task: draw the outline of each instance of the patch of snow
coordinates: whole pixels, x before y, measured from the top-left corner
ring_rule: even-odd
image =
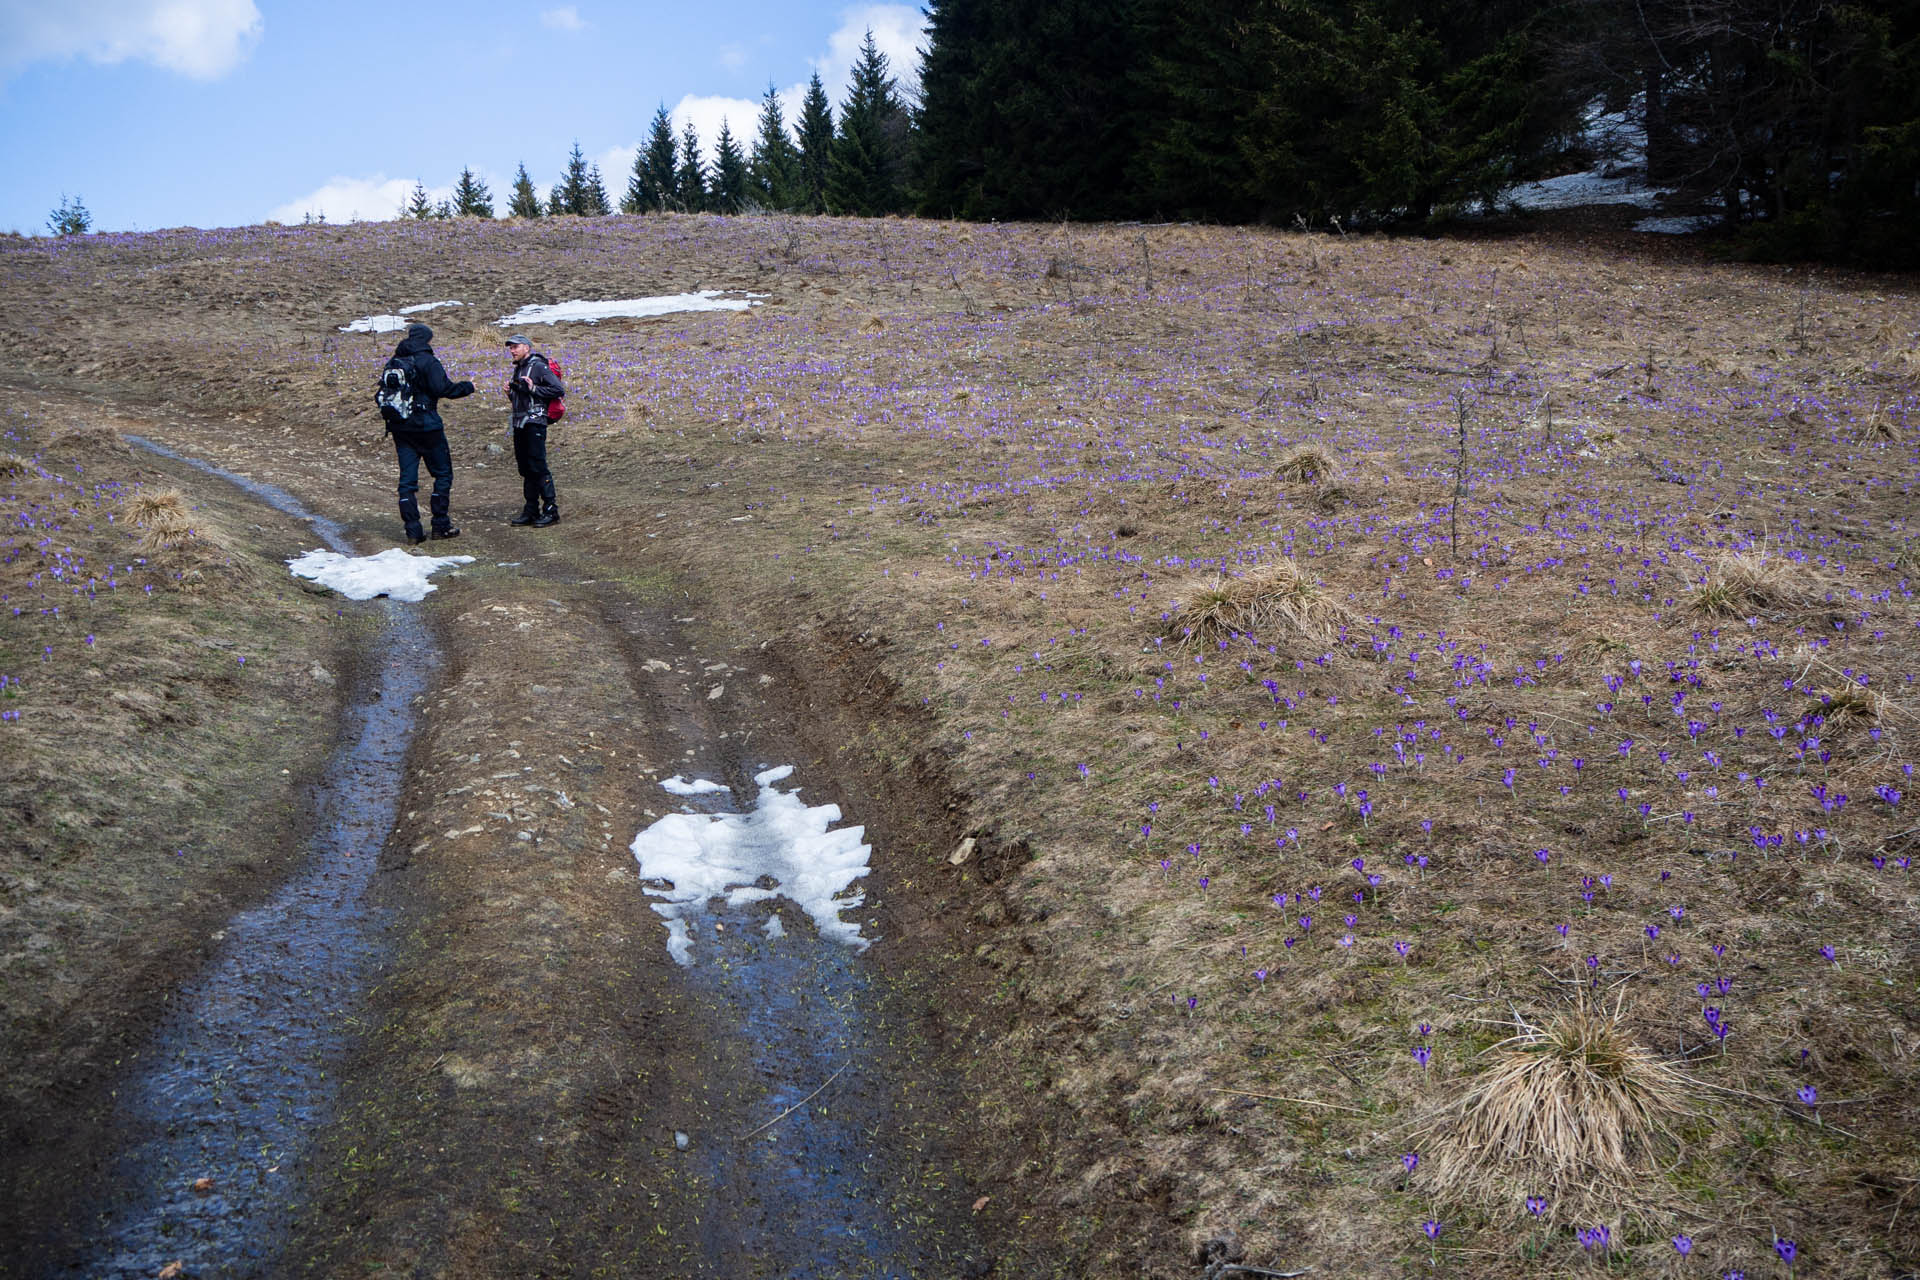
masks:
[[[575,321],[589,323],[616,317],[647,317],[683,312],[726,311],[744,311],[757,304],[756,300],[769,295],[719,290],[704,290],[693,293],[604,301],[574,301],[552,304],[530,304],[499,320],[497,324],[507,327]]]
[[[1689,216],[1647,217],[1635,223],[1633,229],[1640,232],[1677,235],[1690,234],[1710,228],[1723,221],[1718,215],[1693,215]]]
[[[392,548],[373,556],[353,557],[326,550],[315,549],[287,562],[293,575],[318,582],[354,600],[364,600],[383,595],[398,601],[417,602],[437,588],[427,578],[440,569],[473,562],[473,556],[430,557],[413,555],[401,548]]]
[[[822,935],[864,951],[869,944],[855,923],[840,919],[840,911],[862,906],[865,896],[849,887],[867,874],[871,851],[861,826],[830,829],[843,815],[836,804],[808,806],[800,801],[797,789],[783,793],[773,785],[792,775],[793,766],[780,766],[754,776],[760,790],[752,813],[667,814],[639,833],[631,845],[654,910],[667,921],[669,954],[682,966],[693,964],[689,920],[711,900],[720,897],[733,907],[783,896],[809,915]]]
[[[412,305],[400,308],[397,314],[380,314],[361,317],[340,328],[341,332],[385,333],[404,330],[412,321],[407,318],[418,313],[442,307],[466,305],[456,301],[440,301]]]
[[[1520,185],[1510,189],[1500,197],[1500,202],[1528,209],[1560,209],[1594,205],[1623,204],[1652,207],[1663,193],[1647,187],[1638,175],[1607,177],[1597,169],[1584,173],[1570,174]]]
[[[1625,110],[1608,112],[1599,98],[1588,104],[1583,113],[1581,140],[1597,157],[1596,165],[1589,171],[1520,184],[1504,192],[1495,203],[1529,209],[1560,209],[1594,205],[1628,204],[1651,208],[1665,192],[1647,187],[1645,180],[1645,156],[1644,95],[1637,96]]]
[[[661,781],[660,786],[674,795],[689,796],[728,791],[724,784],[701,778],[695,778],[690,781],[682,775],[676,775]]]

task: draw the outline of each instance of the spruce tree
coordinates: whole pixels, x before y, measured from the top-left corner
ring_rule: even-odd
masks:
[[[828,166],[826,200],[830,212],[874,216],[898,211],[904,203],[904,165],[909,124],[885,55],[880,53],[869,29],[850,75],[847,100],[843,103]]]
[[[477,179],[470,168],[463,168],[453,194],[453,208],[456,215],[468,217],[494,218],[494,208],[492,196],[485,183]]]
[[[705,211],[708,201],[706,172],[701,156],[698,135],[690,119],[684,127],[680,142],[680,163],[675,178],[675,197],[680,209],[691,213]]]
[[[746,161],[730,130],[729,122],[723,118],[716,145],[710,206],[714,211],[726,214],[738,214],[746,208],[751,197],[751,187]]]
[[[523,163],[519,164],[508,207],[509,216],[521,218],[537,218],[543,215],[543,211],[538,194]]]
[[[569,213],[563,186],[559,183],[555,183],[549,190],[546,206],[546,215],[550,217],[562,216]]]
[[[561,194],[561,212],[577,216],[587,216],[591,214],[590,178],[589,167],[577,141],[572,148],[561,180],[557,188]]]
[[[402,216],[418,220],[425,220],[433,217],[433,205],[423,182],[417,181],[406,204],[402,205]]]
[[[674,199],[678,161],[678,146],[667,110],[662,103],[657,109],[651,121],[648,140],[640,156],[636,157],[634,178],[629,191],[646,212],[665,211]]]
[[[434,205],[432,216],[437,220],[451,220],[455,215],[455,210],[451,201],[443,199]]]
[[[591,166],[586,179],[581,212],[587,216],[608,216],[611,212],[611,207],[604,183],[597,164]]]
[[[754,200],[766,209],[783,211],[793,208],[800,200],[799,154],[787,130],[777,92],[770,84],[763,98],[756,137],[748,164],[749,178]]]
[[[47,225],[53,235],[59,237],[86,234],[90,229],[92,219],[81,198],[77,196],[70,199],[63,194],[60,205],[50,214]]]
[[[796,204],[800,211],[813,214],[825,212],[827,179],[834,143],[834,123],[826,94],[817,72],[810,77],[808,89],[803,101],[798,127],[798,150],[799,190]]]

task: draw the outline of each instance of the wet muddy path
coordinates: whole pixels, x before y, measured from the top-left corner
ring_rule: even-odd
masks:
[[[230,919],[210,963],[180,989],[119,1095],[87,1239],[68,1242],[62,1268],[91,1276],[153,1276],[174,1262],[196,1277],[263,1274],[273,1261],[312,1132],[326,1117],[334,1087],[333,1072],[352,1034],[351,1020],[382,951],[385,919],[367,893],[393,825],[414,727],[413,701],[429,686],[441,656],[418,610],[382,601],[377,651],[347,698],[346,724],[318,787],[312,844],[300,869],[264,901]],[[309,512],[290,495],[135,437],[132,442],[240,487],[285,513],[307,521],[331,549],[352,553],[344,527]]]
[[[312,852],[293,879],[227,925],[214,959],[184,986],[127,1081],[83,1238],[64,1240],[46,1274],[151,1275],[177,1261],[190,1276],[330,1275],[387,1268],[425,1275],[966,1276],[993,1269],[978,1228],[973,1139],[956,1093],[954,1018],[938,1009],[953,938],[929,924],[940,904],[915,903],[905,871],[952,846],[943,809],[850,777],[836,757],[849,732],[878,732],[869,709],[843,700],[816,718],[799,686],[814,657],[684,615],[680,595],[595,576],[606,568],[572,548],[533,552],[501,529],[458,545],[480,559],[422,605],[371,603],[384,622],[325,778]],[[779,791],[841,810],[821,824],[875,846],[872,871],[839,888],[825,917],[816,894],[757,875],[685,910],[693,963],[676,963],[657,904],[666,882],[644,882],[629,844],[669,814],[754,816],[767,798],[755,776],[787,766]],[[306,519],[330,547],[347,551],[350,530],[300,510],[288,494],[151,445]],[[679,796],[660,785],[674,775],[712,781],[705,795]]]

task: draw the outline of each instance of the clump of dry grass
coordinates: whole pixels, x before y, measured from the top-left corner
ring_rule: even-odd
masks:
[[[1824,695],[1823,704],[1819,711],[1827,727],[1837,729],[1853,721],[1872,722],[1881,718],[1885,701],[1884,696],[1856,685],[1848,685]]]
[[[1284,627],[1318,643],[1331,643],[1345,626],[1357,620],[1358,615],[1306,576],[1294,561],[1283,557],[1232,577],[1217,576],[1190,580],[1179,592],[1181,601],[1169,618],[1176,632],[1206,644],[1236,634],[1253,634],[1274,626]]]
[[[1885,411],[1884,406],[1875,409],[1862,426],[1858,438],[1861,443],[1886,442],[1897,441],[1900,437],[1899,428]]]
[[[1521,1030],[1487,1050],[1489,1065],[1425,1132],[1433,1138],[1423,1181],[1443,1198],[1514,1207],[1527,1195],[1546,1195],[1557,1205],[1620,1200],[1675,1140],[1672,1128],[1688,1115],[1692,1081],[1631,1036],[1617,1005],[1610,1011],[1584,1001],[1542,1026],[1521,1021]]]
[[[190,518],[191,509],[188,499],[177,489],[141,490],[126,500],[123,509],[128,521],[143,531],[138,545],[142,551],[149,554],[170,550],[183,545],[195,537]]]
[[[0,452],[0,475],[11,476],[22,476],[32,473],[34,466],[32,460],[22,455],[11,452]]]
[[[1696,586],[1690,603],[1696,611],[1718,617],[1743,617],[1761,609],[1789,609],[1803,607],[1816,598],[1810,574],[1762,551],[1724,553]]]
[[[119,432],[110,427],[96,424],[85,424],[61,430],[48,441],[50,450],[69,452],[73,451],[127,455],[131,453],[131,448]]]
[[[1316,483],[1338,475],[1338,468],[1334,458],[1326,449],[1316,444],[1306,444],[1296,448],[1281,459],[1275,474],[1281,480],[1290,483]]]

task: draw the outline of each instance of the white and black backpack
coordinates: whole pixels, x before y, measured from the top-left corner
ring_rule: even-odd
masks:
[[[411,360],[396,355],[390,359],[383,368],[374,398],[389,428],[404,427],[414,416],[419,406],[419,399],[413,385],[414,370]]]

